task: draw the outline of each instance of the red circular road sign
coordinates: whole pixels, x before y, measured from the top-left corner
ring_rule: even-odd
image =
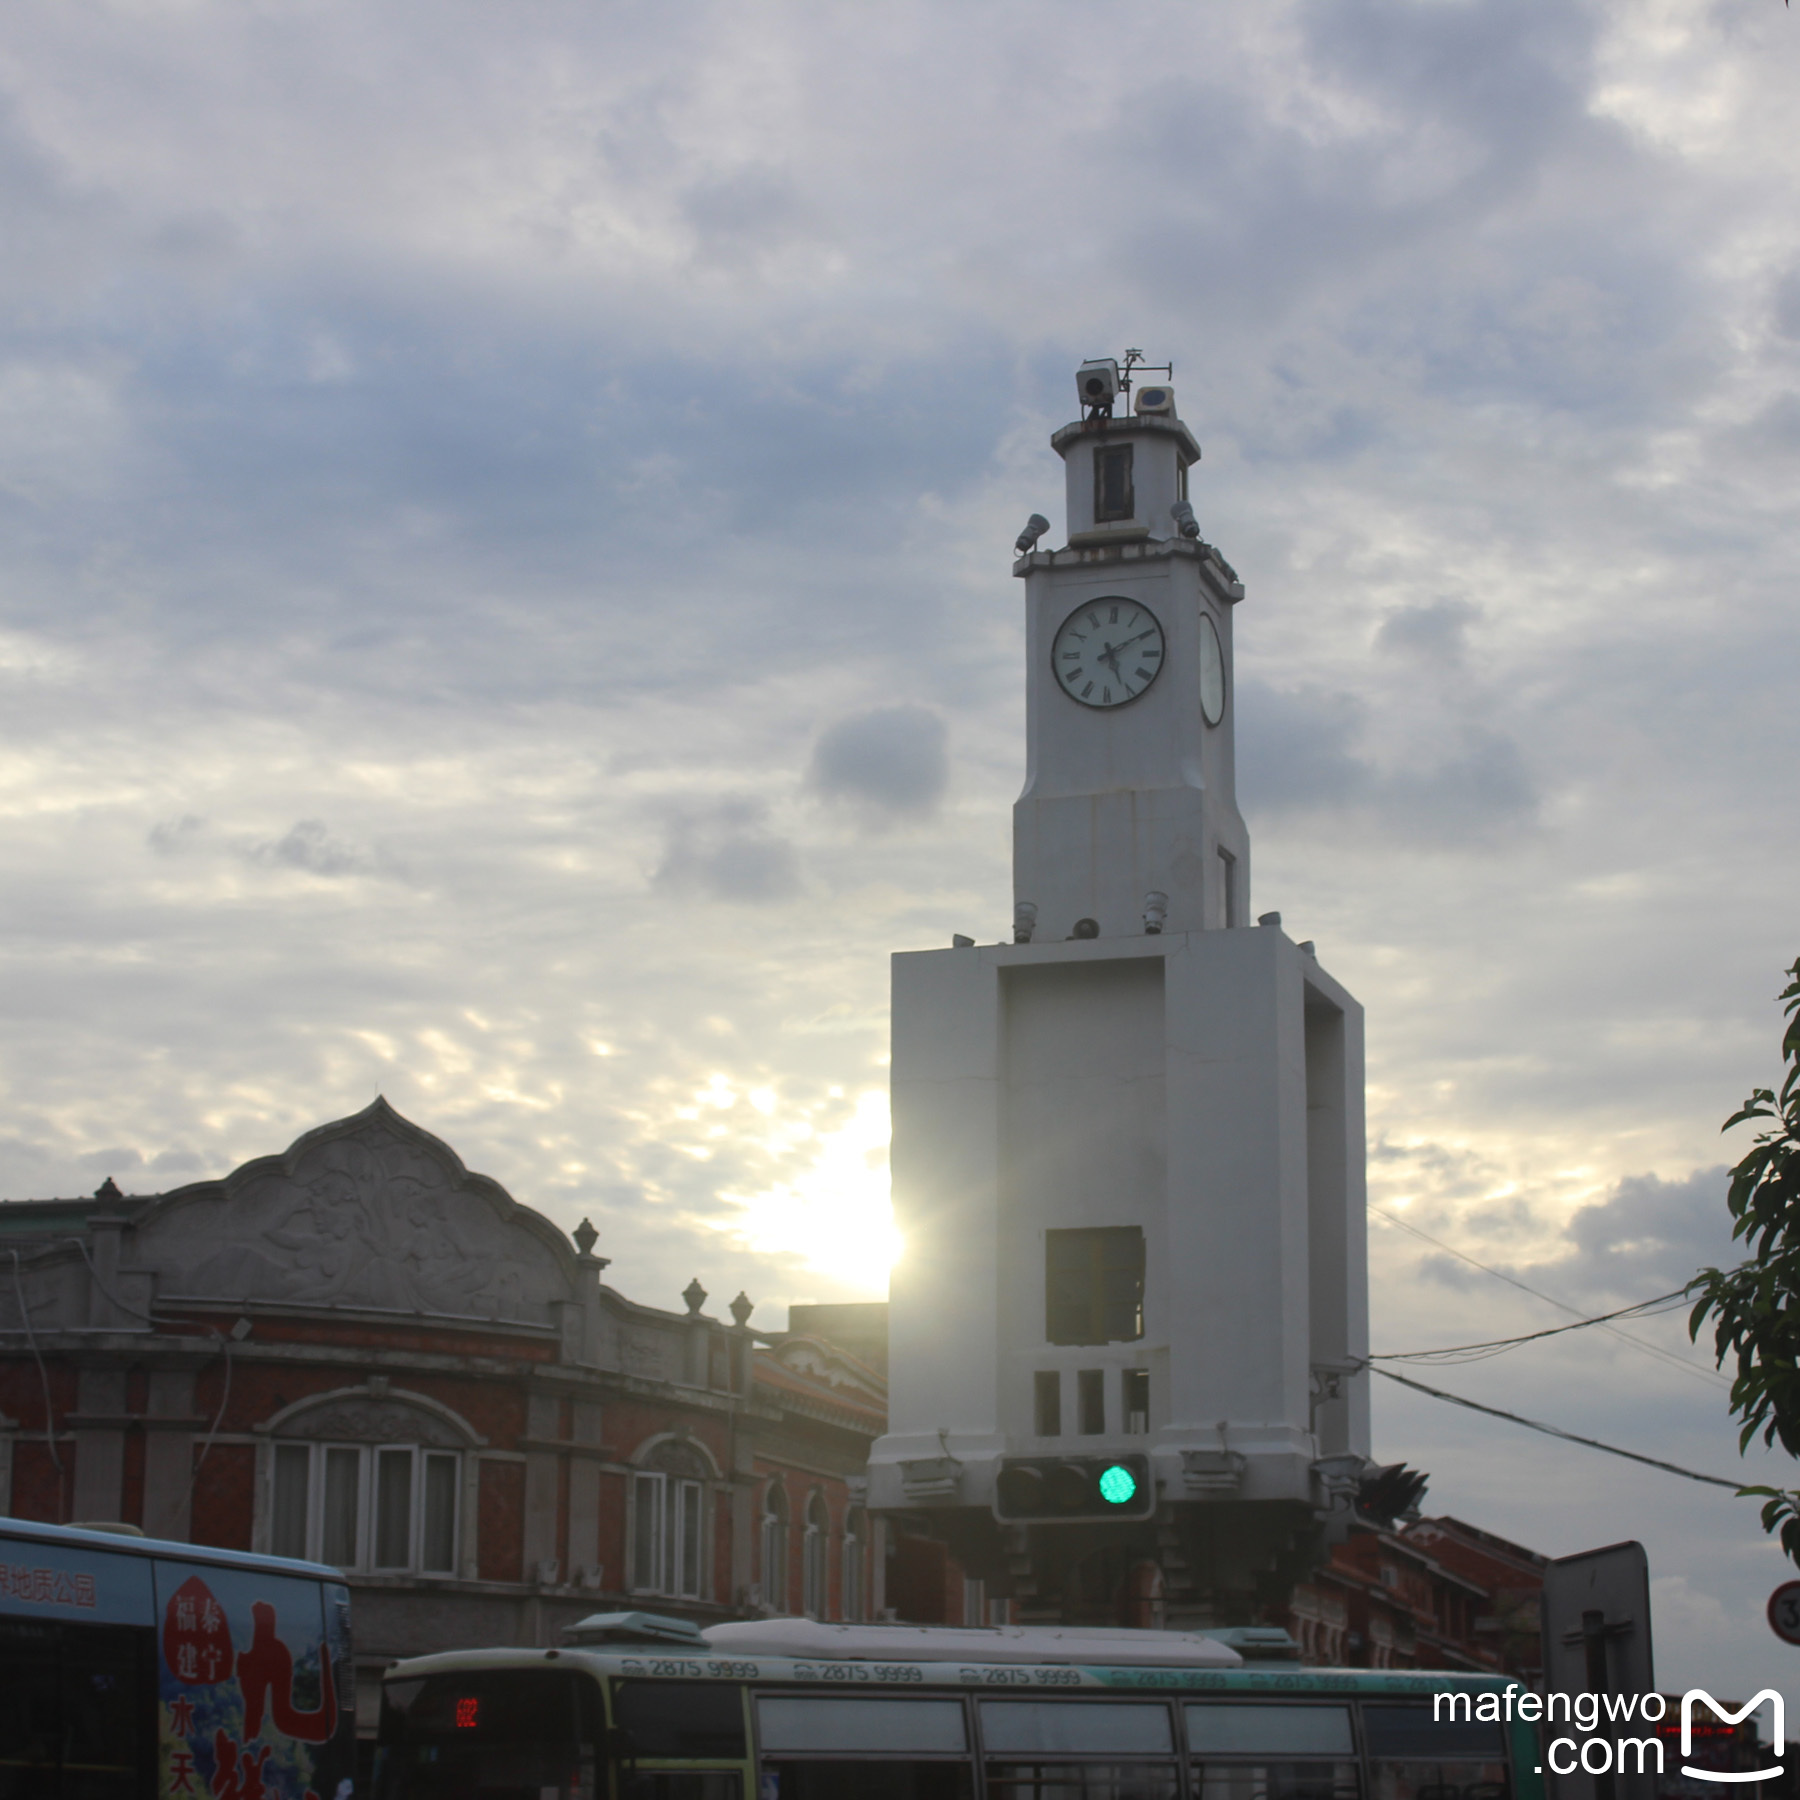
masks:
[[[1789,1644],[1800,1646],[1800,1580],[1790,1580],[1777,1587],[1770,1596],[1767,1605],[1767,1618],[1775,1634]]]

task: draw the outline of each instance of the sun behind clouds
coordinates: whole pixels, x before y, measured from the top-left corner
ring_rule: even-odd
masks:
[[[901,1238],[894,1225],[889,1195],[888,1146],[890,1132],[888,1098],[885,1090],[872,1088],[857,1096],[851,1117],[837,1129],[818,1135],[811,1166],[790,1180],[778,1182],[753,1195],[723,1194],[719,1197],[740,1210],[730,1229],[753,1251],[801,1258],[807,1267],[870,1298],[886,1298],[889,1273],[901,1252]]]

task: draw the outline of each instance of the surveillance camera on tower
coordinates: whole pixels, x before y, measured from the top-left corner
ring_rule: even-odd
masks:
[[[1090,417],[1103,416],[1110,417],[1113,403],[1120,392],[1120,372],[1116,359],[1107,358],[1088,361],[1079,367],[1076,378],[1080,401]]]
[[[1172,388],[1166,385],[1139,386],[1133,397],[1133,411],[1141,416],[1175,416],[1175,397]]]

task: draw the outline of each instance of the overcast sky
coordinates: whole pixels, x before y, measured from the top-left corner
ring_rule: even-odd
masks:
[[[670,1307],[690,1275],[778,1327],[788,1302],[884,1291],[886,955],[1008,924],[1009,810],[1022,776],[1022,599],[1009,548],[1028,511],[1062,511],[1050,432],[1072,415],[1075,364],[1132,345],[1173,363],[1182,412],[1205,446],[1195,506],[1241,574],[1239,756],[1256,891],[1368,1007],[1372,1198],[1444,1242],[1585,1310],[1645,1299],[1726,1255],[1719,1122],[1777,1063],[1781,969],[1800,952],[1795,599],[1800,455],[1800,18],[1773,0],[1015,0],[720,4],[347,0],[11,0],[0,27],[0,1084],[0,1194],[157,1191],[274,1150],[378,1094],[565,1227],[591,1213],[622,1291]],[[1557,1555],[1636,1535],[1651,1550],[1663,1684],[1748,1690],[1791,1669],[1760,1608],[1786,1567],[1742,1501],[1377,1385],[1378,1449],[1432,1471],[1428,1503]],[[1426,1380],[1716,1474],[1739,1469],[1718,1379],[1588,1332]],[[1563,1315],[1379,1218],[1372,1224],[1377,1348],[1409,1349],[1537,1328]],[[1632,1328],[1681,1354],[1678,1318]]]

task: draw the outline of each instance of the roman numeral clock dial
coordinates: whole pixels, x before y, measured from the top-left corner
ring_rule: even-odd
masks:
[[[1058,686],[1080,704],[1101,708],[1115,707],[1139,697],[1155,679],[1164,659],[1164,635],[1158,619],[1143,603],[1120,597],[1108,597],[1083,604],[1068,616],[1055,635],[1051,657]]]

